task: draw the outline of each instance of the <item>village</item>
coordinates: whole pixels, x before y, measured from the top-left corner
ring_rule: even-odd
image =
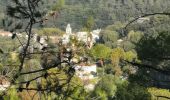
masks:
[[[65,34],[64,34],[60,36],[51,36],[40,35],[33,31],[32,41],[32,45],[29,46],[28,51],[29,53],[33,53],[38,50],[39,51],[41,51],[45,50],[43,49],[48,47],[48,40],[50,39],[51,42],[55,44],[59,44],[65,47],[66,51],[69,52],[70,52],[71,49],[73,52],[77,52],[79,48],[80,47],[76,47],[77,44],[75,43],[79,42],[84,44],[85,48],[82,49],[88,49],[90,50],[95,44],[95,43],[99,41],[100,37],[100,32],[103,30],[99,29],[93,30],[90,32],[83,31],[81,32],[72,32],[72,29],[70,24],[67,24],[66,28],[65,29]],[[74,65],[74,67],[76,71],[75,75],[79,77],[83,82],[84,83],[84,87],[89,91],[92,91],[95,87],[95,86],[100,79],[98,77],[97,68],[103,66],[104,66],[103,61],[99,60],[95,62],[91,62],[89,58],[84,55],[79,55],[75,54],[70,60]],[[0,30],[0,36],[3,37],[7,37],[11,38],[14,34],[18,37],[16,38],[22,38],[27,39],[28,37],[28,35],[19,33],[13,33],[6,31]],[[10,86],[10,83],[6,80],[3,79],[4,82],[1,82],[4,84],[1,84],[0,89],[3,91],[8,87]],[[61,61],[67,61],[69,55],[66,53],[64,53],[63,52]],[[145,21],[149,21],[149,18],[140,18],[136,21],[139,23],[143,23]],[[20,53],[23,53],[25,45],[24,43],[23,45],[19,46],[18,50],[16,50]],[[117,43],[118,48],[123,41],[123,39],[119,39],[118,38]],[[122,77],[122,79],[126,79],[128,77]],[[8,83],[6,84],[3,83]]]
[[[52,41],[54,43],[62,45],[65,47],[66,47],[66,51],[68,51],[72,50],[76,51],[75,43],[72,43],[71,46],[67,46],[70,45],[71,39],[76,39],[80,42],[83,42],[85,45],[86,49],[91,49],[95,43],[99,40],[99,35],[101,31],[101,29],[94,30],[91,32],[81,32],[73,33],[70,24],[68,24],[66,28],[65,33],[62,37],[54,36],[49,36],[49,37]],[[84,56],[73,56],[73,58],[71,60],[72,63],[74,63],[74,67],[76,71],[75,75],[79,77],[84,83],[85,88],[88,90],[93,90],[95,86],[95,83],[96,85],[98,80],[99,80],[97,76],[97,68],[99,64],[99,66],[103,63],[101,62],[92,62],[88,60],[89,59]],[[47,36],[39,36],[39,35],[35,33],[33,36],[32,41],[33,45],[30,45],[28,49],[29,54],[30,53],[34,53],[35,50],[42,51],[44,47],[45,48],[48,47],[47,38]],[[1,36],[3,37],[7,37],[11,38],[14,34],[18,37],[16,38],[26,38],[29,36],[18,33],[13,33],[1,30],[0,33]],[[2,81],[4,81],[0,88],[3,91],[8,87],[10,83],[6,80],[3,79]],[[22,53],[24,49],[25,44],[22,45],[18,48],[17,52]],[[62,61],[67,60],[68,60],[67,55],[68,54],[62,54],[67,56],[63,56]],[[94,80],[94,82],[90,83],[91,80]],[[8,83],[9,84],[4,84],[4,83]]]

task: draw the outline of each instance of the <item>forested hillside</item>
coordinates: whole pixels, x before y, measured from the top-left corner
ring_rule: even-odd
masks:
[[[61,14],[59,17],[57,22],[55,22],[59,24],[57,25],[65,25],[65,23],[69,23],[73,24],[73,27],[78,28],[78,29],[83,27],[84,20],[85,22],[89,16],[93,16],[93,17],[95,21],[95,27],[98,28],[103,28],[108,25],[115,23],[117,21],[126,22],[133,18],[142,14],[152,13],[157,12],[166,12],[169,10],[167,9],[170,3],[170,1],[166,0],[78,0],[80,1],[74,0],[65,0],[65,5],[62,11],[61,10]]]
[[[170,1],[168,0],[43,0],[45,1],[43,6],[51,10],[55,10],[57,9],[52,9],[56,6],[58,6],[58,2],[60,2],[62,6],[62,7],[60,10],[58,17],[53,20],[52,21],[47,23],[46,26],[50,27],[51,26],[55,27],[54,26],[53,24],[57,25],[57,27],[64,29],[67,23],[70,23],[75,31],[83,28],[88,17],[92,16],[94,20],[94,28],[104,28],[108,25],[114,24],[115,22],[119,21],[123,22],[127,22],[135,17],[145,14],[157,12],[168,12],[169,10],[168,6],[170,5]],[[5,0],[1,0],[1,5],[0,7],[3,8],[5,4],[4,2],[8,2]]]

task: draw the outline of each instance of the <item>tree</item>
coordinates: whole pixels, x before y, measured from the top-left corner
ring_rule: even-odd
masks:
[[[124,28],[126,32],[128,26],[129,26],[136,21],[141,18],[148,17],[148,16],[161,15],[170,15],[170,13],[166,12],[162,12],[164,13],[157,13],[145,14],[141,16],[139,16],[132,20],[127,23],[129,24],[126,24]]]
[[[104,100],[113,99],[115,96],[115,94],[117,90],[117,85],[116,87],[114,80],[115,82],[114,78],[115,80],[114,76],[110,75],[106,75],[104,76],[103,76],[101,80],[100,80],[96,86],[94,91],[93,91],[91,96],[94,98],[94,97],[99,99],[100,100]]]
[[[65,4],[65,0],[58,0],[58,2],[53,6],[52,10],[54,11],[58,11],[62,9],[63,7],[64,9]]]
[[[119,37],[118,33],[115,31],[105,30],[101,32],[100,35],[100,42],[111,48],[113,48],[117,46],[117,41]]]
[[[135,72],[132,72],[136,70],[131,66],[132,65],[126,64],[123,62],[121,61],[137,61],[137,54],[133,51],[128,51],[126,52],[121,48],[120,47],[118,48],[113,49],[111,56],[112,66],[114,70],[114,72],[116,76],[120,76],[124,74],[127,76],[124,77],[128,77],[127,75],[129,75],[133,73]]]
[[[95,24],[93,16],[89,16],[86,21],[85,26],[85,27],[89,33],[91,30],[92,30]]]
[[[124,50],[121,48],[117,48],[113,49],[111,56],[112,63],[115,73],[116,76],[121,76],[122,75],[122,71],[120,66],[119,66],[121,58],[122,60],[124,56],[125,51],[124,53]]]
[[[170,74],[169,69],[168,71],[169,65],[169,52],[168,52],[170,48],[169,47],[169,36],[170,38],[169,32],[161,32],[163,33],[159,33],[158,36],[144,36],[137,45],[136,49],[140,62],[134,61],[132,61],[128,62],[134,66],[138,66],[139,69],[137,75],[136,73],[136,77],[141,77],[141,76],[146,80],[145,85],[149,85],[147,86],[153,85],[160,88],[168,88],[167,79],[166,76],[167,78]],[[156,74],[156,76],[154,75],[152,74]],[[162,84],[163,82],[164,84],[164,85]],[[159,76],[160,78],[157,77]],[[159,82],[161,81],[162,83]],[[165,85],[166,83],[167,85]],[[152,81],[154,82],[151,82]]]
[[[128,41],[129,39],[132,43],[136,43],[142,38],[143,34],[142,32],[134,32],[133,30],[129,32],[128,35]]]
[[[143,37],[141,39],[137,45],[136,50],[139,57],[140,62],[132,61],[126,61],[129,63],[134,66],[138,66],[139,69],[136,75],[136,78],[142,77],[142,79],[145,79],[145,84],[142,85],[149,86],[155,86],[161,88],[167,88],[169,89],[167,82],[167,78],[165,77],[168,77],[170,72],[169,72],[168,68],[169,62],[169,53],[166,51],[169,50],[169,32],[166,28],[165,30],[167,31],[161,31],[159,30],[163,30],[159,28],[156,33],[157,34],[154,34],[155,32],[151,34],[147,34]],[[168,12],[164,12],[162,13],[154,13],[148,14],[138,17],[127,24],[125,28],[126,28],[132,23],[136,21],[137,19],[150,16],[161,15],[169,15],[169,13]],[[157,77],[159,76],[160,78]],[[154,74],[156,75],[153,75]]]
[[[40,24],[44,21],[44,18],[45,12],[43,12],[43,9],[38,8],[40,4],[43,4],[41,0],[13,0],[7,7],[7,12],[8,16],[17,20],[24,20],[25,25],[21,27],[16,24],[17,26],[11,31],[13,32],[12,39],[16,39],[19,41],[20,45],[23,48],[22,52],[18,52],[19,64],[15,62],[16,63],[7,63],[8,65],[5,63],[3,63],[3,66],[10,66],[15,68],[11,70],[12,76],[8,76],[11,85],[15,85],[15,88],[19,91],[17,92],[22,92],[27,89],[29,95],[33,90],[35,94],[32,98],[33,100],[35,95],[39,94],[39,99],[41,99],[44,95],[46,100],[49,95],[49,91],[51,93],[56,93],[54,94],[58,96],[55,99],[58,97],[63,100],[63,99],[67,99],[70,94],[70,83],[74,74],[75,70],[72,65],[71,66],[70,60],[72,57],[72,52],[65,49],[60,46],[62,48],[58,48],[59,46],[55,45],[57,46],[48,45],[48,47],[44,47],[40,50],[37,50],[37,52],[29,52],[30,50],[30,46],[34,47],[32,46],[36,43],[34,41],[33,43],[33,38],[34,34],[32,30],[35,25]],[[19,29],[20,27],[24,32],[21,33],[28,36],[24,38],[26,39],[21,40],[18,36],[19,35],[15,33],[16,31],[15,29]],[[48,83],[51,81],[48,81],[54,77],[54,76],[58,76],[54,81],[53,83]],[[65,55],[67,55],[67,60],[62,60],[61,58]],[[44,86],[43,79],[45,79],[46,84],[49,84]],[[52,69],[54,68],[59,71],[58,72],[54,70],[50,71],[50,69]],[[8,91],[5,91],[0,95],[4,96],[4,93]],[[59,75],[63,75],[64,73],[64,78]],[[8,55],[6,58],[8,59]],[[26,77],[29,76],[29,78]],[[5,54],[6,55],[9,53]]]
[[[111,49],[110,48],[105,46],[106,45],[100,44],[96,44],[90,51],[90,53],[94,59],[108,59],[110,55],[111,51]]]
[[[151,96],[149,92],[148,92],[146,88],[136,84],[137,83],[130,83],[124,82],[123,84],[119,84],[118,87],[118,89],[116,93],[115,100],[128,100],[126,99],[131,100],[151,100]]]
[[[165,89],[152,88],[148,88],[148,92],[150,92],[152,96],[152,99],[159,99],[159,98],[163,100],[166,99],[164,100],[169,99],[170,99],[170,94],[169,90]]]
[[[150,59],[151,61],[151,62],[155,60],[158,63],[164,60],[168,60],[169,59],[169,55],[170,55],[168,51],[169,51],[170,47],[169,49],[169,41],[170,37],[169,32],[162,32],[157,35],[159,36],[147,36],[143,37],[139,43],[138,42],[137,47],[136,49],[140,59],[143,60],[145,60]],[[145,59],[146,58],[148,59]]]

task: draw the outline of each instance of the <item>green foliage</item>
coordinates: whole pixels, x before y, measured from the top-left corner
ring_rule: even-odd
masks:
[[[72,100],[76,100],[74,99],[79,100],[84,100],[86,98],[87,94],[84,88],[79,86],[75,87],[74,87],[71,94],[71,98],[68,99]]]
[[[21,100],[18,95],[17,91],[14,86],[9,90],[8,91],[6,97],[5,95],[3,99],[6,100]]]
[[[3,19],[2,20],[2,25],[4,29],[4,30],[8,31],[12,31],[14,26],[13,23],[13,22],[12,18],[5,18]]]
[[[137,54],[133,51],[129,51],[125,52],[122,48],[117,48],[113,49],[111,56],[112,66],[113,68],[112,69],[115,75],[118,76],[119,76],[123,74],[129,74],[134,73],[135,69],[130,65],[129,64],[125,64],[121,61],[128,61],[133,62],[131,61],[135,61],[139,60],[137,58]]]
[[[167,58],[170,54],[168,51],[170,50],[170,45],[169,47],[170,43],[169,45],[170,41],[170,36],[169,32],[161,32],[158,36],[154,37],[156,36],[152,37],[154,36],[146,36],[141,39],[141,41],[137,44],[137,48],[136,48],[138,55],[141,60],[144,60],[151,59],[151,63],[152,61],[156,61],[157,63],[163,61],[165,57],[166,60],[166,56]]]
[[[170,91],[166,89],[152,88],[148,88],[148,91],[151,95],[151,100],[156,100],[158,97],[156,96],[162,96],[169,97],[170,99]],[[162,100],[168,100],[168,99],[163,97],[159,97],[159,99]]]
[[[143,33],[141,32],[134,32],[133,30],[128,33],[128,38],[132,43],[136,43],[143,37]]]
[[[108,25],[106,28],[106,30],[114,31],[118,31],[117,32],[121,30],[121,29],[125,27],[125,23],[123,23],[119,21],[116,22],[112,25]]]
[[[118,65],[121,59],[125,58],[124,57],[125,52],[124,51],[122,48],[116,48],[114,49],[113,49],[111,57],[112,63],[114,66],[118,67]]]
[[[102,44],[97,44],[90,50],[90,55],[91,53],[92,57],[94,57],[94,59],[98,59],[99,57],[99,59],[103,58],[104,59],[108,59],[109,58],[111,53],[111,49],[108,47]]]
[[[129,51],[135,49],[135,47],[136,45],[130,41],[127,40],[123,41],[120,45],[120,47],[124,49],[125,51]]]
[[[114,68],[112,64],[107,64],[106,66],[105,64],[105,69],[104,69],[106,74],[110,74],[114,75],[115,73],[115,72]],[[100,73],[104,74],[102,72],[98,72],[98,77]]]
[[[64,31],[61,30],[57,28],[43,28],[39,30],[37,30],[37,33],[40,35],[55,36],[59,36],[64,34]]]
[[[118,85],[118,89],[116,93],[116,97],[115,100],[151,100],[151,98],[150,94],[147,90],[147,89],[143,87],[136,84],[128,84],[125,82],[124,84]]]
[[[119,21],[125,23],[129,20],[133,18],[141,15],[141,13],[147,13],[162,12],[162,9],[164,12],[168,12],[170,1],[164,0],[149,0],[151,1],[143,0],[123,0],[119,1],[115,0],[106,0],[108,1],[102,0],[78,0],[80,1],[72,0],[41,0],[45,3],[42,4],[44,4],[42,8],[46,10],[60,11],[60,18],[54,20],[57,25],[58,26],[63,29],[64,28],[66,23],[71,23],[74,28],[78,29],[82,29],[84,26],[82,23],[87,19],[89,15],[92,15],[94,17],[95,21],[95,28],[104,27],[105,27],[114,23],[118,26],[121,25],[115,22]],[[8,3],[10,3],[10,1],[2,0],[0,2],[1,3],[0,10],[2,9],[6,8],[4,6]],[[53,23],[54,22],[49,22],[47,25],[51,25],[49,23]],[[4,13],[3,10],[0,12],[0,13]]]
[[[160,72],[162,72],[159,70],[168,71],[169,67],[169,58],[170,52],[169,54],[170,46],[169,47],[170,40],[170,36],[169,32],[165,31],[165,32],[158,33],[158,35],[145,36],[137,43],[136,47],[136,51],[138,55],[139,60],[141,65],[149,65],[152,69],[142,68],[139,67],[139,69],[135,75],[131,77],[130,76],[130,81],[135,81],[139,83],[140,84],[144,83],[143,85],[151,86],[153,85],[159,88],[161,88],[166,85],[169,86],[167,82],[166,81],[167,81],[166,77],[170,76],[168,75],[164,75],[164,73],[161,74]],[[157,81],[153,83],[150,81],[155,80]],[[154,69],[158,69],[157,71],[153,70]],[[161,81],[163,82],[159,83],[159,81]],[[139,77],[140,79],[140,80],[138,79]],[[154,85],[157,84],[159,85]],[[165,80],[163,81],[161,80]]]
[[[90,32],[93,28],[95,24],[93,16],[89,16],[87,19],[86,23],[85,24],[85,29],[86,27],[88,32],[89,31]]]
[[[168,90],[163,90],[152,88],[147,89],[143,87],[136,83],[129,83],[140,80],[141,84],[145,83],[145,87],[147,85],[144,81],[148,81],[147,74],[146,70],[142,69],[138,69],[138,73],[129,77],[129,82],[125,81],[123,75],[129,72],[132,66],[126,63],[121,62],[121,60],[136,61],[138,56],[142,63],[145,62],[152,64],[156,67],[163,68],[167,69],[169,65],[169,60],[165,61],[164,59],[169,57],[170,46],[170,37],[169,32],[167,32],[170,28],[169,21],[170,17],[166,16],[161,17],[161,16],[150,17],[150,21],[142,23],[137,23],[128,28],[128,33],[127,40],[125,40],[121,43],[119,48],[115,48],[117,45],[117,41],[121,36],[122,32],[122,28],[124,27],[127,20],[132,19],[136,16],[138,17],[141,13],[152,13],[160,11],[170,4],[169,0],[77,0],[58,0],[56,3],[55,0],[47,0],[47,3],[51,4],[54,3],[54,6],[46,4],[50,7],[42,6],[42,11],[35,9],[35,14],[34,12],[33,17],[39,17],[35,21],[41,20],[42,16],[41,12],[48,9],[55,11],[59,14],[58,20],[53,17],[53,22],[47,22],[46,26],[50,27],[51,23],[56,23],[58,27],[65,28],[65,24],[69,22],[73,27],[76,31],[84,27],[85,30],[90,32],[92,29],[101,27],[105,28],[100,35],[102,44],[96,44],[90,51],[89,49],[90,54],[95,60],[99,58],[99,59],[106,60],[105,69],[99,69],[100,71],[98,76],[100,80],[96,86],[94,91],[88,92],[84,90],[82,81],[79,78],[75,77],[71,80],[70,87],[64,86],[61,88],[54,90],[52,97],[48,95],[48,99],[54,99],[60,96],[63,97],[66,95],[71,96],[67,100],[81,100],[90,99],[86,96],[90,95],[93,99],[94,98],[101,100],[150,100],[150,92],[154,100],[156,95],[168,96],[170,95]],[[67,74],[69,70],[68,67],[63,70],[55,68],[47,71],[47,73],[51,75],[42,77],[42,88],[49,87],[51,86],[56,87],[67,82],[64,78],[68,78]],[[5,64],[18,64],[18,54],[15,52],[11,52],[19,43],[14,40],[8,44],[8,39],[4,38],[1,38],[2,42],[0,46],[5,53],[0,55],[1,57],[1,62],[0,66],[3,66]],[[19,19],[26,19],[28,18],[27,14],[28,6],[18,6],[17,0],[13,0],[15,5],[11,7],[8,7],[8,15]],[[64,34],[64,32],[57,28],[44,28],[35,31],[40,35],[56,36],[60,36]],[[14,29],[18,29],[22,28],[20,22],[26,22],[26,20],[21,20],[19,23],[13,24],[13,19],[1,17],[4,19],[2,24],[6,30],[13,31]],[[31,60],[26,60],[24,64],[25,70],[26,72],[33,67],[36,69],[40,66],[38,56],[32,56]],[[45,53],[43,57],[42,55],[42,60],[48,62],[43,62],[42,65],[60,61],[55,55],[45,55]],[[76,48],[80,48],[78,56],[83,55],[87,53],[82,46],[85,44],[78,42],[76,38],[71,38],[71,43],[75,44]],[[17,94],[17,91],[12,88],[7,95],[4,99],[11,100],[18,100],[19,98]],[[105,71],[107,75],[101,77],[100,73]],[[29,75],[29,78],[32,79],[33,75]],[[52,51],[59,52],[52,48]],[[4,59],[5,57],[9,57],[9,59]],[[27,80],[22,78],[18,80]],[[6,52],[10,52],[7,56]],[[165,31],[160,33],[163,29]],[[49,17],[48,20],[52,20]],[[158,65],[164,65],[161,67]],[[41,66],[44,68],[47,66]],[[123,77],[121,80],[120,76]],[[139,76],[134,76],[139,74]],[[113,50],[110,48],[114,48]]]
[[[137,54],[136,53],[132,51],[127,51],[129,52],[125,52],[124,59],[128,61],[132,61],[136,59],[137,59]]]
[[[114,76],[110,75],[105,75],[107,76],[103,76],[102,78],[98,83],[95,88],[95,89],[92,94],[93,97],[99,98],[99,100],[105,100],[112,99],[115,95],[117,88],[115,82],[114,83],[115,79],[114,81]]]
[[[101,32],[100,35],[101,40],[100,41],[107,46],[111,48],[113,48],[117,46],[117,41],[119,37],[118,33],[115,31],[105,30]]]
[[[57,2],[52,8],[53,11],[58,11],[62,9],[65,5],[65,0],[58,0]]]
[[[111,59],[114,70],[115,75],[117,76],[121,76],[122,75],[122,71],[120,65],[119,67],[120,63],[120,62],[123,58],[124,60],[125,51],[121,48],[117,48],[113,49],[111,56]]]
[[[119,46],[125,50],[126,51],[130,51],[135,49],[136,45],[141,39],[144,35],[145,34],[139,31],[136,31],[136,32],[133,30],[132,30],[128,33],[127,38],[127,39],[122,42],[121,42]]]
[[[65,0],[65,5],[62,10],[61,8],[60,15],[61,17],[55,20],[55,22],[59,27],[63,29],[65,27],[64,25],[69,22],[70,23],[71,23],[74,28],[78,29],[78,30],[83,28],[85,24],[81,24],[85,22],[89,15],[91,15],[94,17],[95,21],[95,28],[104,27],[108,26],[106,25],[111,25],[114,23],[119,26],[120,25],[115,22],[119,21],[125,23],[129,20],[133,18],[141,15],[141,13],[147,13],[162,12],[162,9],[168,11],[168,6],[170,3],[169,1],[165,0],[158,0],[155,2],[151,1],[152,3],[148,3],[148,1],[146,0],[145,1],[141,0],[136,1],[134,0],[119,1],[115,0],[106,0],[108,1],[102,0],[81,0],[77,1],[73,0]],[[58,1],[54,7],[55,8],[60,8],[60,4],[59,1],[61,0],[58,0]],[[49,3],[54,1],[56,0],[50,0]],[[167,6],[166,8],[161,5]],[[62,2],[61,5],[63,4]],[[157,6],[152,6],[155,5]]]

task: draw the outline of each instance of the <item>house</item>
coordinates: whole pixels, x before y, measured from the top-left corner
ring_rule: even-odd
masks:
[[[0,36],[1,36],[5,37],[3,36],[10,37],[12,36],[12,33],[7,31],[0,30]]]
[[[78,32],[77,31],[76,36],[78,40],[78,41],[82,41],[86,43],[88,40],[88,32]]]
[[[12,33],[8,31],[0,30],[0,36],[7,37],[12,37],[13,34],[15,34],[19,37],[23,37],[24,36],[20,33]]]
[[[92,47],[95,42],[99,40],[99,34],[101,31],[101,29],[94,30],[91,32],[84,32],[86,31],[81,32],[77,32],[74,34],[72,33],[72,29],[69,23],[66,28],[66,34],[63,35],[62,40],[62,44],[68,44],[70,42],[70,38],[73,37],[75,37],[79,40],[77,41],[81,41],[84,42],[90,49]]]
[[[77,32],[76,35],[79,41],[82,41],[86,43],[90,41],[94,43],[98,40],[99,40],[99,34],[101,31],[101,29],[96,29],[98,30],[94,30],[91,32]]]
[[[97,65],[95,64],[90,65],[80,64],[81,65],[76,65],[75,67],[76,71],[76,75],[83,80],[95,79],[94,78],[96,77],[97,73]]]
[[[81,63],[81,64],[75,66],[76,74],[83,82],[85,90],[90,91],[94,90],[95,86],[96,85],[98,81],[97,72],[97,65],[95,64],[90,64],[92,65],[88,64]]]

